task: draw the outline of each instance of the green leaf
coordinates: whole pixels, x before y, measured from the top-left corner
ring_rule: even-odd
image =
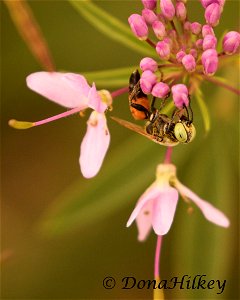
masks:
[[[111,159],[98,176],[90,180],[78,180],[66,189],[56,200],[46,213],[40,223],[40,229],[44,234],[51,235],[58,235],[79,226],[83,227],[98,221],[114,213],[125,206],[130,204],[131,199],[134,204],[140,194],[145,190],[154,178],[155,165],[162,160],[159,154],[164,153],[166,148],[159,146],[147,141],[142,137],[132,136],[121,144],[111,155]],[[147,157],[151,157],[147,164],[142,164]]]
[[[108,87],[118,87],[127,86],[128,84],[129,78],[131,73],[136,69],[137,69],[137,66],[134,66],[130,67],[120,68],[105,70],[89,72],[81,73],[90,81],[95,82],[98,88],[100,87],[100,86],[105,88]]]
[[[69,0],[69,1],[78,12],[80,14],[99,31],[114,40],[144,55],[156,56],[156,53],[155,49],[151,48],[147,43],[140,41],[134,36],[129,27],[120,21],[97,6],[93,3],[88,0],[83,1]]]
[[[208,109],[204,100],[203,99],[202,91],[199,89],[197,89],[195,93],[195,96],[201,112],[204,123],[204,125],[206,133],[209,132],[210,128],[210,115]]]

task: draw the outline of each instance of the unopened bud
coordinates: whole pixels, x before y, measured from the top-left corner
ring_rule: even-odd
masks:
[[[170,48],[170,44],[165,41],[162,41],[158,42],[156,46],[156,50],[160,57],[161,58],[165,60],[168,60],[170,57],[170,53],[171,49]]]
[[[201,24],[197,22],[193,22],[192,24],[191,22],[191,32],[196,35],[197,35],[201,32],[202,26]]]
[[[165,25],[160,21],[154,21],[152,25],[153,30],[155,34],[158,39],[162,40],[163,38],[166,34]]]
[[[205,11],[205,16],[206,22],[210,25],[214,27],[218,25],[221,14],[221,9],[220,5],[216,3],[213,3],[208,6],[207,7]]]
[[[203,49],[204,51],[208,49],[214,49],[216,48],[217,40],[215,36],[211,35],[206,35],[203,40]]]
[[[148,36],[148,28],[145,21],[143,17],[137,14],[132,14],[128,19],[128,21],[132,30],[132,31],[137,38],[141,40],[146,40]]]
[[[147,70],[143,72],[141,77],[140,80],[140,84],[142,91],[146,94],[150,94],[154,85],[156,84],[157,80],[157,76],[155,74],[148,70]]]
[[[148,9],[147,10],[146,8],[142,10],[142,16],[146,22],[147,24],[152,25],[153,22],[159,19],[157,17],[156,15],[152,10]]]
[[[189,105],[189,93],[187,88],[186,85],[182,84],[177,84],[171,87],[173,88],[171,89],[174,103],[177,108],[182,108],[184,105],[187,106]]]
[[[140,62],[140,67],[142,71],[150,70],[150,71],[154,72],[158,69],[158,65],[156,61],[151,58],[147,57],[143,58]]]
[[[224,36],[222,44],[223,50],[226,54],[230,55],[236,53],[238,50],[240,43],[240,34],[238,32],[234,31],[230,31]]]
[[[191,72],[195,71],[196,66],[196,62],[194,57],[190,54],[186,55],[185,55],[182,60],[182,63],[185,68],[188,72]]]
[[[208,49],[202,53],[202,55],[201,59],[204,70],[204,73],[209,76],[215,75],[213,74],[217,71],[218,65],[218,55],[216,50],[214,49]]]
[[[165,18],[169,20],[172,20],[175,15],[175,9],[173,4],[171,0],[160,0],[160,5],[161,11]]]
[[[195,49],[190,49],[189,54],[190,54],[196,59],[198,55],[197,50]]]
[[[203,25],[202,30],[202,34],[203,38],[207,35],[211,34],[211,35],[215,36],[213,28],[209,25]]]
[[[184,21],[186,18],[187,12],[185,4],[181,2],[177,2],[176,5],[176,15],[179,20]]]
[[[166,98],[169,94],[170,90],[169,86],[165,83],[161,82],[159,82],[155,84],[152,90],[152,95],[159,98]]]
[[[153,10],[154,9],[155,9],[157,2],[157,0],[142,0],[142,2],[145,8]]]
[[[195,44],[198,49],[202,49],[203,43],[203,39],[198,39],[195,43]]]
[[[176,58],[179,63],[181,63],[183,58],[186,54],[186,52],[182,50],[181,50],[176,54]]]

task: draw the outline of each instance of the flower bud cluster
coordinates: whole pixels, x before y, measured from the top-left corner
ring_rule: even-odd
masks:
[[[156,97],[164,99],[165,98],[169,95],[170,89],[169,85],[163,82],[158,80],[158,72],[157,74],[158,69],[158,65],[156,61],[151,58],[147,57],[146,57],[142,59],[140,63],[140,67],[143,72],[140,80],[140,84],[142,91],[146,94],[151,94]]]
[[[206,24],[201,24],[198,22],[189,20],[186,4],[187,0],[160,0],[160,12],[157,8],[157,0],[141,0],[144,7],[141,14],[132,14],[128,20],[131,28],[136,37],[141,40],[146,40],[151,46],[155,47],[156,52],[160,59],[159,63],[149,57],[142,60],[139,66],[143,72],[141,79],[141,87],[144,92],[160,98],[165,98],[169,93],[172,88],[159,80],[159,67],[163,64],[172,64],[184,74],[188,76],[194,76],[194,74],[202,74],[208,76],[214,75],[218,68],[219,60],[221,55],[230,55],[234,54],[239,50],[240,42],[240,33],[233,31],[228,32],[224,37],[222,43],[222,51],[218,54],[216,49],[218,41],[213,29],[218,25],[224,6],[225,0],[200,0],[205,12],[205,16]],[[188,101],[188,93],[181,97],[181,104],[187,105]],[[179,107],[178,100],[174,100],[175,105]],[[153,34],[155,41],[149,38]],[[173,95],[175,95],[178,89],[174,89]],[[185,93],[181,92],[181,96]]]

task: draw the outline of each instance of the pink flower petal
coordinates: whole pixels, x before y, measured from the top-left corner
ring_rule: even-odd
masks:
[[[162,235],[166,234],[169,230],[173,221],[173,220],[175,213],[178,200],[178,193],[176,189],[169,186],[170,187],[165,187],[158,196],[154,201],[153,206],[153,213],[152,222],[153,228],[156,234],[158,235]]]
[[[158,196],[161,191],[161,190],[154,182],[144,193],[139,199],[137,204],[130,217],[128,221],[126,226],[129,227],[136,218],[143,208],[145,204],[149,201],[153,200]]]
[[[136,222],[138,230],[138,240],[140,241],[144,241],[147,237],[152,227],[152,216],[153,200],[149,200],[142,208],[136,218]]]
[[[102,164],[110,142],[110,134],[107,127],[106,118],[104,114],[97,113],[96,111],[93,111],[90,116],[88,122],[87,131],[85,135],[81,144],[80,157],[79,161],[82,174],[85,178],[89,178],[93,177],[97,174],[100,169]]]
[[[67,73],[51,72],[53,73],[45,72],[37,72],[29,75],[26,80],[28,87],[34,91],[54,102],[65,107],[72,108],[79,107],[83,109],[88,108],[88,100],[87,98],[90,88],[86,80],[83,76],[77,74],[71,73]]]
[[[200,198],[194,193],[189,189],[179,182],[178,182],[176,187],[179,191],[179,192],[187,197],[193,201],[200,209],[204,215],[206,219],[210,221],[211,222],[223,227],[227,227],[231,224],[230,223],[227,217],[219,210],[213,206],[211,204]]]
[[[89,100],[88,105],[90,107],[96,111],[100,113],[103,113],[107,108],[107,104],[103,102],[101,98],[96,89],[96,87],[94,83],[91,89],[89,90],[88,97]]]

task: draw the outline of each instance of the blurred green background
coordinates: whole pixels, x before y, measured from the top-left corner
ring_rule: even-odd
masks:
[[[75,116],[26,131],[18,131],[8,127],[7,122],[12,119],[35,121],[60,113],[63,109],[29,90],[26,86],[25,79],[27,75],[41,69],[16,30],[5,5],[1,2],[1,111],[2,133],[1,146],[2,196],[1,245],[2,251],[10,251],[11,255],[2,264],[1,278],[2,282],[1,299],[152,299],[152,290],[121,290],[121,277],[133,276],[139,279],[152,279],[156,236],[152,233],[145,243],[138,243],[136,225],[126,229],[125,224],[138,198],[154,179],[156,165],[162,161],[166,149],[128,131],[109,119],[108,123],[111,134],[111,146],[100,173],[93,180],[85,180],[80,174],[78,162],[80,142],[85,132],[87,116],[83,119]],[[186,274],[193,277],[198,274],[206,274],[208,279],[228,280],[223,294],[217,295],[218,290],[176,290],[166,291],[166,299],[237,299],[239,295],[239,240],[238,167],[239,163],[238,146],[239,109],[237,96],[209,83],[203,83],[204,97],[211,115],[211,131],[205,135],[202,118],[197,105],[193,103],[197,136],[192,144],[175,147],[172,161],[177,165],[179,180],[227,214],[231,221],[230,229],[220,228],[206,221],[197,208],[192,215],[187,214],[187,207],[183,201],[179,201],[176,217],[169,233],[164,237],[161,261],[161,277],[165,279]],[[142,56],[111,40],[87,23],[67,1],[30,1],[30,5],[47,41],[58,70],[68,70],[75,73],[137,65]],[[142,9],[140,1],[96,1],[97,5],[126,23],[129,15]],[[239,1],[226,1],[220,25],[215,29],[219,37],[225,29],[236,30],[239,25]],[[126,94],[116,99],[112,115],[131,120]],[[238,72],[235,63],[230,63],[219,74],[228,78],[232,85],[237,86]],[[188,5],[191,14],[190,20],[203,21],[203,9],[197,1],[190,1]],[[102,287],[102,280],[107,276],[114,276],[117,282],[116,289],[106,290]]]

